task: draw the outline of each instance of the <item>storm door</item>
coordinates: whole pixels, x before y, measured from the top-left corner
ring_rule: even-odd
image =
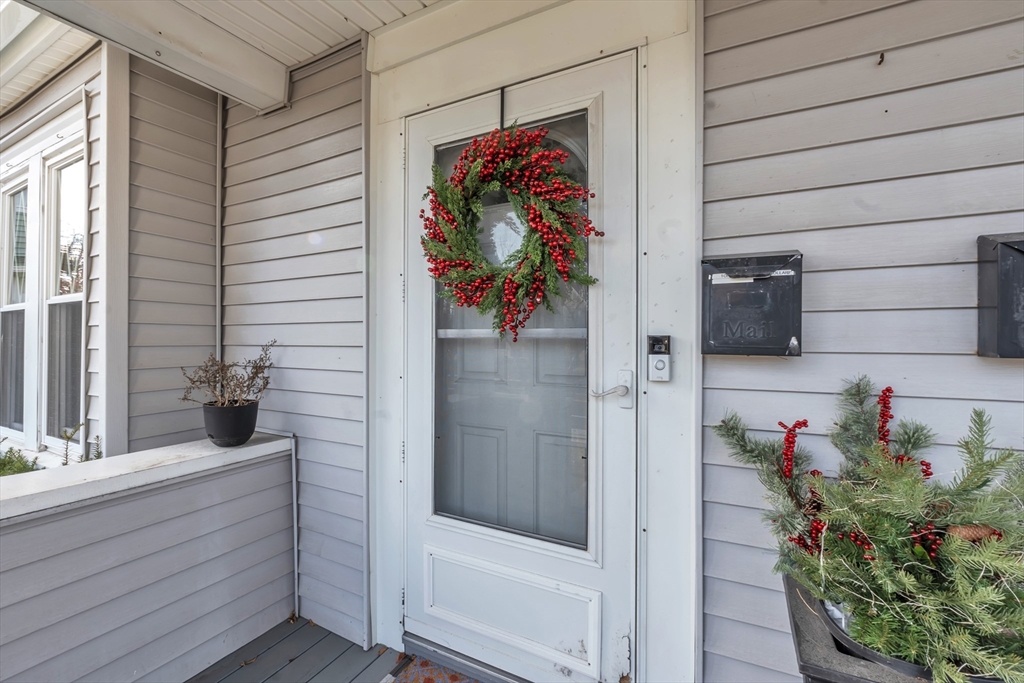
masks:
[[[589,239],[588,270],[600,282],[592,287],[564,284],[554,312],[537,309],[515,342],[491,331],[491,318],[438,299],[420,250],[418,214],[433,162],[448,170],[471,137],[496,128],[501,105],[498,92],[407,120],[408,241],[407,314],[407,521],[405,630],[529,680],[615,681],[631,673],[631,634],[635,632],[635,476],[636,432],[634,390],[636,319],[636,61],[632,52],[505,90],[505,123],[548,128],[547,144],[569,152],[566,171],[597,194],[585,208],[604,236]],[[524,229],[502,193],[486,198],[480,238],[487,257],[497,263],[518,247]]]

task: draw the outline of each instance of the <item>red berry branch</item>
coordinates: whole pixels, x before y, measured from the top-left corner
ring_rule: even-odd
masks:
[[[809,422],[805,419],[794,422],[790,428],[781,421],[777,424],[786,431],[784,439],[784,445],[782,453],[783,462],[782,469],[783,476],[787,479],[791,479],[793,471],[793,459],[797,435],[797,430],[809,427]]]
[[[543,147],[548,130],[543,127],[529,132],[514,126],[507,130],[495,130],[481,138],[474,138],[462,152],[446,180],[435,166],[435,182],[428,190],[429,208],[419,212],[425,230],[421,240],[431,276],[443,284],[442,294],[460,306],[477,307],[481,313],[494,312],[494,329],[503,334],[510,330],[514,342],[538,305],[551,306],[550,297],[558,295],[557,280],[591,285],[596,281],[586,273],[586,238],[600,235],[585,212],[583,203],[596,195],[567,176],[562,166],[569,158],[568,151]],[[478,236],[483,195],[501,189],[526,229],[522,245],[499,265],[485,259]]]

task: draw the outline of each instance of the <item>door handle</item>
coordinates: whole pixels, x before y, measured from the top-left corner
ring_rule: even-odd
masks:
[[[633,398],[632,394],[633,386],[633,372],[630,370],[619,370],[617,379],[620,384],[603,392],[591,391],[590,395],[595,398],[600,398],[609,396],[613,394],[619,396],[619,407],[623,409],[631,409],[633,406]]]
[[[615,394],[621,397],[626,396],[629,392],[629,387],[626,385],[619,385],[611,389],[602,392],[590,391],[592,397],[599,398]]]

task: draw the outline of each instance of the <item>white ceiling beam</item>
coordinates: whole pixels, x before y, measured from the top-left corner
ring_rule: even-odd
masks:
[[[170,0],[20,0],[26,4],[186,77],[240,101],[260,111],[274,110],[288,103],[288,71],[286,66],[253,46],[181,5]]]

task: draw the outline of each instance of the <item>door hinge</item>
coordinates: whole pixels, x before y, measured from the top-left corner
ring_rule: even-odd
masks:
[[[401,604],[404,610],[405,604],[405,589],[404,586],[401,590]]]
[[[405,171],[406,169],[406,150],[403,146],[401,154],[401,162],[402,170]]]
[[[400,451],[401,463],[404,467],[406,460],[406,446],[404,441],[402,441]]]

